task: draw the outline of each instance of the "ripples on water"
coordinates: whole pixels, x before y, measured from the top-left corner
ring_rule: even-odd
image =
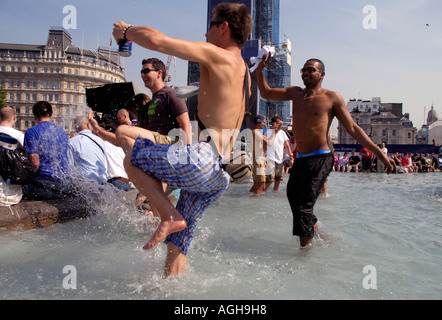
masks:
[[[163,279],[162,275],[165,256],[165,245],[160,245],[148,253],[141,249],[154,230],[150,220],[141,215],[129,205],[123,195],[109,190],[101,194],[100,211],[93,217],[40,230],[13,232],[0,231],[0,299],[253,299],[441,299],[442,278],[440,272],[442,240],[440,215],[442,192],[439,174],[393,175],[331,173],[328,184],[328,197],[319,199],[314,211],[320,220],[321,233],[310,250],[299,250],[299,241],[291,236],[291,215],[285,193],[286,181],[279,193],[270,192],[260,197],[249,196],[250,184],[232,185],[224,196],[208,210],[197,231],[189,252],[187,271],[177,279]],[[77,268],[77,290],[63,290],[63,269],[67,264]],[[363,268],[368,265],[376,266],[378,290],[363,289]]]

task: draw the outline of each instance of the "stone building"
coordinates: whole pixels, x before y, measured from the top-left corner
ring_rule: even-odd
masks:
[[[49,32],[46,45],[12,44],[0,43],[0,85],[8,91],[6,99],[9,106],[16,109],[17,115],[16,129],[24,131],[36,124],[32,112],[32,106],[38,101],[44,100],[50,102],[54,108],[53,122],[62,127],[67,132],[74,131],[73,122],[76,116],[86,113],[86,88],[101,86],[110,83],[118,83],[125,82],[125,73],[120,64],[120,58],[118,52],[108,49],[99,49],[94,51],[73,46],[70,34],[64,29],[51,28]]]
[[[396,103],[392,103],[382,104],[380,98],[373,98],[373,101],[354,100],[350,100],[347,106],[353,119],[376,144],[380,144],[384,142],[387,144],[416,144],[417,129],[413,127],[413,123],[409,120],[409,114],[402,114],[402,104]],[[339,122],[338,128],[339,140],[339,144],[359,144],[354,138],[350,136]]]

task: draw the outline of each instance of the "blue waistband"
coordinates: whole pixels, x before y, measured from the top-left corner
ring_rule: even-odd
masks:
[[[314,156],[319,155],[327,154],[331,153],[331,150],[329,149],[321,149],[308,154],[300,154],[298,151],[297,156],[297,158],[302,158]]]

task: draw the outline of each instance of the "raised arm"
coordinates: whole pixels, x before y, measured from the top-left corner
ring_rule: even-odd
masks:
[[[257,83],[260,91],[261,96],[265,99],[271,100],[282,101],[292,100],[291,92],[293,89],[293,87],[283,88],[271,88],[268,84],[265,79],[263,70],[266,66],[270,64],[271,60],[271,55],[269,52],[269,57],[267,61],[262,61],[256,70],[257,79]]]

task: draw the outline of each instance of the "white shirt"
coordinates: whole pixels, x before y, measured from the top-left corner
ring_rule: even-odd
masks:
[[[289,139],[286,133],[282,130],[280,130],[277,134],[274,141],[272,145],[268,144],[267,147],[267,160],[270,160],[280,164],[283,163],[284,157],[284,145],[285,141],[289,140]],[[269,140],[270,138],[274,132],[274,130],[272,129],[267,131],[267,136]]]
[[[128,176],[125,170],[123,165],[125,154],[122,148],[118,147],[107,141],[104,141],[106,149],[106,157],[108,169],[108,179],[117,178],[123,178],[128,179]]]
[[[0,133],[5,133],[16,139],[20,142],[23,147],[24,144],[24,133],[11,127],[4,126],[0,126]]]
[[[69,140],[69,149],[68,154],[70,161],[78,171],[81,174],[90,179],[92,179],[100,183],[104,183],[108,180],[106,154],[106,148],[103,140],[94,134],[89,130],[83,130],[74,137]]]

